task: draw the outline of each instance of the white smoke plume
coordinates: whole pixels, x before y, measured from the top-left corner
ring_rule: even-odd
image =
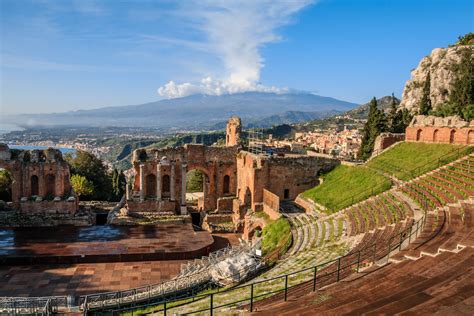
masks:
[[[265,44],[271,43],[281,40],[276,32],[278,28],[289,23],[294,15],[313,2],[312,0],[267,0],[263,1],[253,0],[239,1],[224,0],[220,1],[212,1],[196,4],[197,9],[193,11],[199,29],[206,34],[208,51],[215,53],[223,63],[225,75],[220,79],[206,77],[197,83],[183,83],[179,84],[171,81],[158,89],[159,95],[170,98],[182,97],[199,93],[211,95],[219,95],[250,91],[271,92],[284,92],[288,89],[265,86],[259,83],[261,70],[264,65],[260,50]]]

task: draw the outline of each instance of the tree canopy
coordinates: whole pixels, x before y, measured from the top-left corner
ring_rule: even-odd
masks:
[[[83,199],[103,200],[108,200],[112,198],[112,184],[111,177],[108,172],[106,167],[101,160],[91,153],[84,151],[77,151],[75,156],[68,154],[65,157],[71,168],[71,174],[83,176],[84,178],[93,183],[93,192],[90,194],[84,194]]]

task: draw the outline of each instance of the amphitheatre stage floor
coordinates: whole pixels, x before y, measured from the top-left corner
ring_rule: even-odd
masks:
[[[65,226],[53,227],[0,229],[0,265],[51,264],[66,264],[111,262],[174,260],[187,260],[197,258],[208,254],[214,242],[212,235],[206,231],[194,231],[192,224],[160,224],[156,225],[128,226],[103,226],[81,227]]]
[[[169,280],[179,273],[181,265],[188,260],[165,260],[159,261],[92,263],[70,264],[47,264],[0,266],[0,296],[34,296],[71,295],[77,297],[82,295],[103,292],[122,290],[158,283]],[[229,245],[239,245],[239,234],[213,234],[214,243],[210,251],[214,251]]]

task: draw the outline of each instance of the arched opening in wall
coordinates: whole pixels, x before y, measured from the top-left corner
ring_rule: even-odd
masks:
[[[146,185],[145,186],[145,194],[146,198],[156,198],[156,188],[157,184],[156,181],[156,177],[154,174],[150,174],[146,176],[145,181]]]
[[[250,190],[247,186],[245,193],[244,200],[244,205],[245,205],[247,209],[251,208],[252,199],[252,195]]]
[[[261,237],[263,229],[262,230],[261,226],[257,226],[250,231],[248,235],[248,240],[250,241],[254,241],[254,239]]]
[[[286,200],[290,199],[290,190],[288,189],[284,189],[284,199]]]
[[[47,174],[45,178],[46,198],[49,199],[54,198],[55,196],[55,176],[51,174]]]
[[[30,182],[31,192],[31,196],[35,196],[39,195],[39,183],[38,176],[34,175],[32,176],[31,177]]]
[[[230,177],[229,175],[225,175],[223,179],[223,194],[229,194],[230,192]]]
[[[422,129],[418,129],[420,130],[417,130],[416,139],[416,141],[418,141],[422,140],[423,133]]]
[[[170,176],[168,175],[163,175],[162,178],[162,196],[165,197],[170,197]]]
[[[473,130],[469,130],[467,137],[467,144],[474,144],[474,132]]]
[[[192,169],[187,172],[186,177],[186,202],[187,206],[191,208],[191,210],[199,211],[205,209],[205,200],[209,191],[209,179],[205,172],[201,170],[197,169]]]
[[[452,144],[455,142],[455,138],[456,132],[455,130],[451,130],[450,132],[450,136],[449,143]]]
[[[438,142],[438,129],[436,129],[433,133],[433,142]]]
[[[12,189],[13,177],[11,173],[7,170],[2,168],[0,168],[0,200],[7,202],[11,202],[12,200]]]

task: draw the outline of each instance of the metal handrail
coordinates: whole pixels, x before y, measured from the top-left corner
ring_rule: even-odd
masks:
[[[352,251],[345,255],[311,267],[298,270],[290,273],[267,279],[256,281],[248,284],[240,285],[220,291],[208,294],[200,294],[189,297],[169,300],[160,303],[141,306],[143,308],[150,306],[158,306],[163,305],[161,310],[166,316],[168,311],[190,304],[199,300],[209,299],[209,307],[204,309],[186,311],[186,313],[196,313],[209,311],[212,316],[214,310],[224,307],[234,306],[243,302],[248,301],[250,306],[249,311],[252,312],[256,299],[260,297],[267,297],[272,294],[280,293],[284,292],[285,301],[286,301],[289,289],[310,282],[314,292],[317,288],[317,284],[321,283],[321,279],[333,275],[336,277],[336,282],[341,281],[341,273],[345,273],[346,269],[356,265],[358,269],[353,269],[358,272],[362,263],[367,262],[375,262],[387,257],[387,263],[393,250],[401,250],[404,243],[408,241],[408,244],[417,237],[419,236],[425,225],[426,221],[426,212],[422,218],[417,221],[413,221],[410,226],[389,238],[387,245],[377,249],[377,242],[356,251]],[[239,299],[219,306],[215,306],[214,301],[214,297],[221,294],[240,290],[246,288],[250,288],[250,298],[246,299]],[[285,287],[279,290],[267,292],[255,295],[254,290],[255,286],[283,279],[285,279]],[[300,283],[290,286],[288,284],[288,279],[298,274],[310,271],[314,271],[313,280],[305,280]],[[131,311],[136,309],[136,307],[126,309],[114,310],[113,313],[118,312]],[[331,271],[326,271],[336,264],[338,268]],[[351,258],[357,256],[357,261],[351,261]],[[349,263],[344,262],[345,258],[349,259]]]

